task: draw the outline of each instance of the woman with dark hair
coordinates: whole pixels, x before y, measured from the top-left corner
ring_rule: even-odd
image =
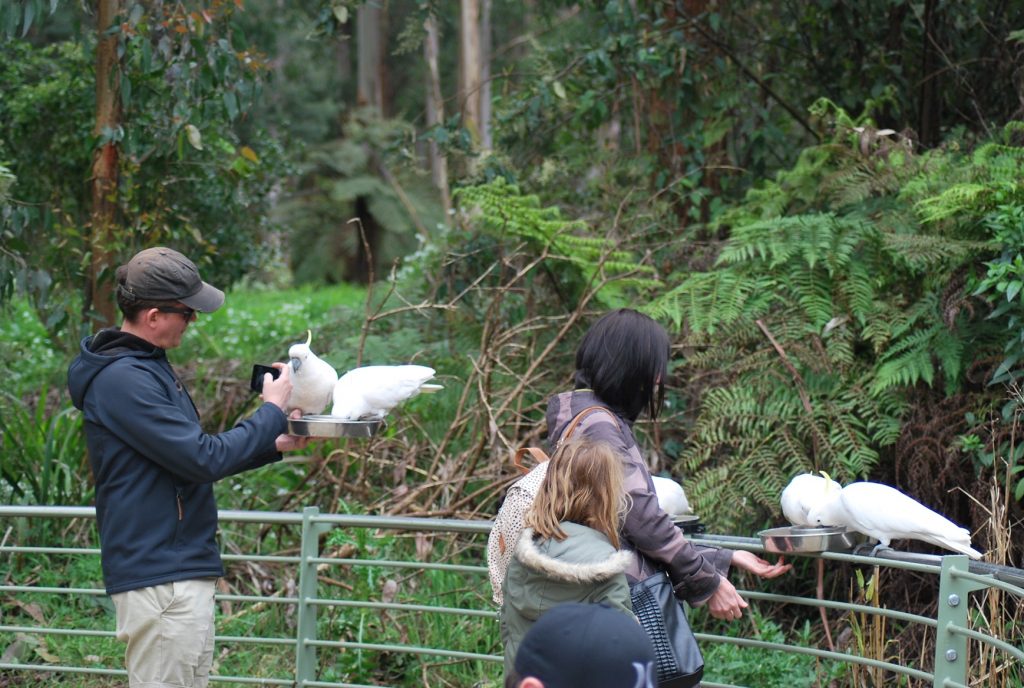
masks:
[[[569,424],[585,408],[601,405],[607,412],[592,412],[583,417],[575,432],[591,439],[609,443],[621,459],[630,506],[621,524],[622,546],[635,554],[626,574],[631,581],[642,580],[664,569],[671,579],[677,596],[694,607],[706,604],[712,616],[722,619],[738,619],[747,605],[726,577],[731,564],[767,579],[786,573],[792,566],[781,562],[774,565],[750,552],[696,546],[689,542],[659,505],[650,474],[631,429],[643,410],[654,420],[658,416],[663,400],[670,346],[668,333],[654,320],[636,310],[622,309],[603,315],[584,335],[576,352],[575,390],[554,395],[549,401],[547,417],[549,443],[554,447]]]

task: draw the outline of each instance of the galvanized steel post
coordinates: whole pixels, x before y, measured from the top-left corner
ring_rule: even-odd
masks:
[[[318,507],[305,507],[302,513],[301,548],[301,560],[299,564],[297,633],[296,656],[296,687],[302,688],[308,681],[315,681],[317,669],[316,646],[308,643],[317,639],[317,606],[310,601],[317,598],[317,565],[314,560],[319,557],[319,536],[331,528],[330,524],[313,522],[320,513]]]
[[[943,556],[941,565],[937,620],[933,687],[938,688],[954,685],[966,686],[968,671],[967,643],[968,639],[964,632],[968,627],[969,593],[984,588],[981,584],[959,577],[956,573],[968,573],[970,560],[964,555]]]

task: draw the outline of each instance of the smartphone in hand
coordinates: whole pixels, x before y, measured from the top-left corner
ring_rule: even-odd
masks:
[[[269,366],[254,363],[250,383],[250,388],[257,393],[262,393],[262,389],[264,380],[264,374],[270,373],[273,379],[277,379],[281,373],[279,369]]]

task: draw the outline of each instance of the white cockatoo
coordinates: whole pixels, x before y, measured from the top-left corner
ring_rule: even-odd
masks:
[[[978,559],[983,555],[971,546],[970,532],[952,522],[893,487],[875,482],[854,482],[837,491],[830,487],[825,488],[830,495],[808,514],[808,518],[817,525],[843,526],[876,539],[881,547],[889,547],[891,540],[904,538],[920,540]]]
[[[311,331],[307,330],[307,342],[293,344],[288,351],[292,390],[287,403],[287,412],[298,409],[305,415],[321,414],[331,401],[334,388],[339,376],[332,366],[315,355],[310,348],[311,338]]]
[[[671,518],[675,519],[691,513],[691,508],[682,486],[672,479],[651,475],[660,506]]]
[[[808,517],[809,512],[827,497],[828,493],[838,493],[842,486],[831,479],[808,473],[796,475],[782,491],[780,501],[782,510],[785,517],[792,525],[799,527],[816,527],[817,524],[813,523]]]
[[[432,392],[443,388],[439,385],[426,383],[435,375],[435,369],[419,365],[375,365],[355,368],[343,374],[334,386],[332,415],[348,420],[371,419],[381,419],[400,403],[422,392]]]

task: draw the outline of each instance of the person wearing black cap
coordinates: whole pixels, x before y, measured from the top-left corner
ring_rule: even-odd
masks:
[[[282,372],[276,380],[265,375],[261,407],[234,428],[218,434],[204,433],[192,398],[167,359],[166,351],[177,347],[198,312],[211,313],[224,303],[224,293],[202,280],[194,263],[176,250],[160,247],[143,250],[117,269],[117,301],[124,318],[121,327],[108,328],[82,340],[80,352],[68,368],[68,385],[74,405],[82,411],[89,458],[94,478],[104,584],[116,608],[117,637],[128,644],[125,655],[130,687],[206,687],[213,656],[214,584],[224,572],[216,540],[217,512],[212,483],[218,479],[280,460],[282,451],[304,448],[308,439],[288,435],[284,406],[292,388],[285,363],[273,364]]]
[[[647,635],[634,617],[612,607],[601,604],[567,603],[552,608],[538,619],[526,634],[516,653],[513,672],[506,674],[505,688],[653,688],[656,684],[655,652]]]

